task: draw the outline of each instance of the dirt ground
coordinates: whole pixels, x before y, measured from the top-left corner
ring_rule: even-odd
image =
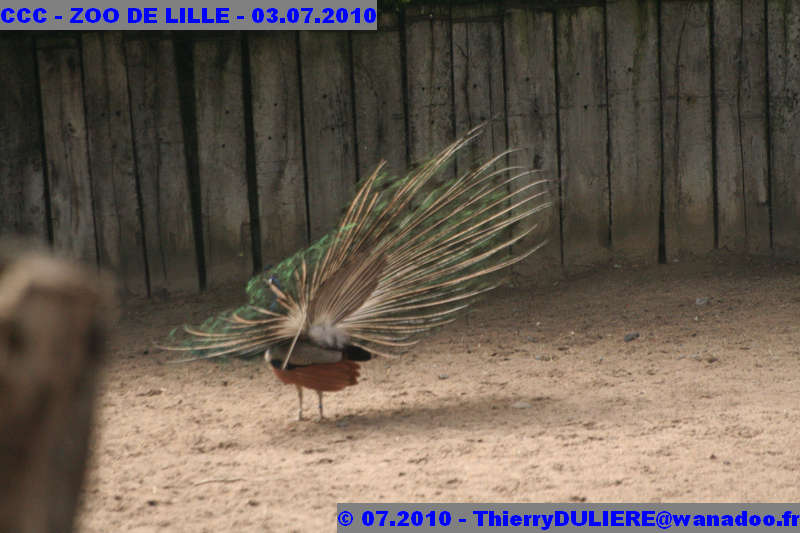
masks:
[[[238,303],[241,288],[174,301],[127,306],[116,332],[100,398],[94,456],[79,522],[81,532],[138,531],[335,531],[335,502],[354,501],[800,501],[800,266],[718,257],[703,261],[641,268],[612,268],[544,286],[498,290],[457,322],[426,340],[415,353],[397,360],[366,363],[360,385],[325,397],[327,420],[317,422],[315,394],[305,394],[309,421],[297,422],[295,388],[281,384],[263,361],[201,362],[181,365],[165,364],[168,355],[152,348],[176,323],[199,321],[215,310]]]

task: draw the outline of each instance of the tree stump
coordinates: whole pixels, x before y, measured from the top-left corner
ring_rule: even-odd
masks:
[[[0,533],[71,532],[87,459],[97,377],[103,353],[111,306],[111,285],[95,272],[89,272],[43,253],[29,252],[19,245],[0,248],[0,481]]]

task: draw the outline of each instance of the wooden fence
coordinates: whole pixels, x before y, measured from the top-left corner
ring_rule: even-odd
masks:
[[[739,252],[797,254],[800,246],[800,0],[721,0],[701,1],[611,0],[598,3],[543,2],[421,8],[382,17],[379,32],[60,33],[6,32],[0,36],[0,232],[15,231],[51,240],[55,248],[115,270],[130,293],[141,295],[190,290],[237,281],[293,252],[332,227],[359,180],[383,157],[396,173],[419,161],[477,123],[494,116],[502,117],[469,155],[487,154],[511,145],[528,147],[514,161],[540,168],[555,183],[556,210],[545,232],[551,244],[521,267],[523,274],[577,269],[607,261],[652,262],[724,248]]]

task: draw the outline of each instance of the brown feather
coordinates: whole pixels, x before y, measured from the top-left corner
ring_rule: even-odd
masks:
[[[356,385],[360,374],[358,363],[348,360],[343,360],[336,363],[318,364],[303,366],[299,366],[289,369],[272,368],[276,375],[283,383],[297,385],[318,391],[328,392],[339,391],[348,386]]]

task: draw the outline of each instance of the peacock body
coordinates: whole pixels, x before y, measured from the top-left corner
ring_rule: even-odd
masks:
[[[264,355],[281,381],[297,386],[302,420],[302,386],[318,391],[321,417],[323,391],[336,391],[357,383],[360,362],[376,356],[399,355],[420,341],[422,335],[454,320],[477,296],[500,285],[499,272],[531,255],[542,244],[510,253],[510,249],[537,228],[534,223],[515,233],[508,228],[548,208],[546,180],[525,180],[535,171],[503,164],[510,151],[503,152],[455,178],[438,184],[437,179],[457,154],[480,136],[485,124],[470,131],[404,177],[394,179],[383,172],[383,162],[364,180],[338,226],[312,245],[252,278],[247,285],[247,304],[212,317],[198,327],[183,327],[184,335],[174,336],[173,349],[192,352],[191,360],[223,356]]]

